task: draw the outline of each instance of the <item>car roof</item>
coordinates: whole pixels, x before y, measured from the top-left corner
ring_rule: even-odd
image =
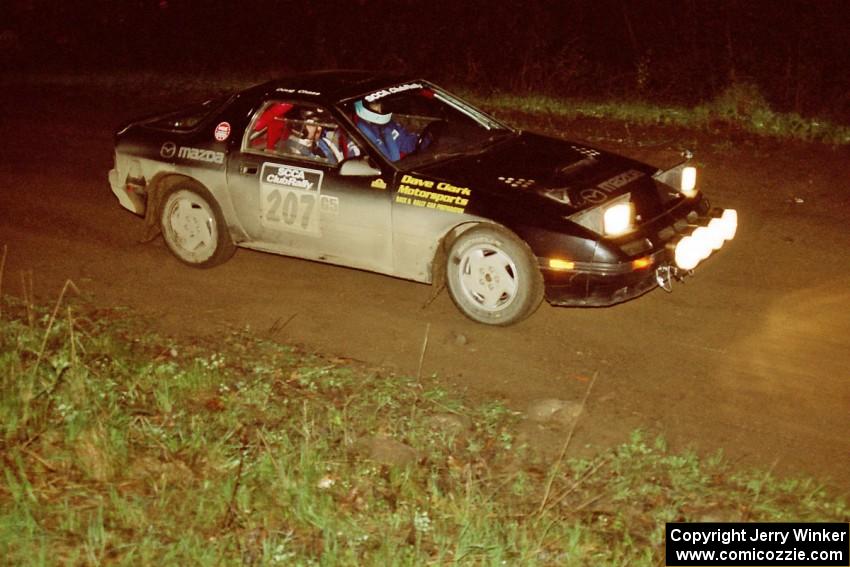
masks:
[[[294,97],[320,101],[328,104],[380,89],[389,85],[407,81],[410,77],[385,73],[378,73],[361,70],[328,70],[295,74],[272,80],[254,88],[266,94],[278,90],[286,92]]]

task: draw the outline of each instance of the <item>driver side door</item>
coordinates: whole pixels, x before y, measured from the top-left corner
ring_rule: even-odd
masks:
[[[379,181],[379,176],[341,175],[339,157],[327,157],[317,150],[313,152],[293,151],[295,136],[304,125],[300,118],[312,112],[319,119],[313,119],[329,142],[336,143],[340,127],[325,110],[315,105],[273,99],[260,107],[246,130],[240,149],[231,153],[228,164],[228,186],[233,205],[240,222],[251,240],[242,245],[261,250],[385,273],[393,272],[392,256],[391,203],[388,187],[390,179]],[[354,153],[339,151],[335,156]],[[344,135],[341,140],[352,140]]]

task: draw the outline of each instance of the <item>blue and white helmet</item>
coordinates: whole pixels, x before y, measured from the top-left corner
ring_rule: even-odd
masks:
[[[392,113],[382,114],[369,109],[364,104],[362,100],[357,100],[354,105],[356,115],[363,120],[374,124],[383,125],[389,123],[392,117]]]

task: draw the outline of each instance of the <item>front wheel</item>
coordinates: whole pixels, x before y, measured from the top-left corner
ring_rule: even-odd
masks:
[[[519,322],[534,312],[541,303],[543,296],[543,280],[530,249],[525,243],[505,229],[495,226],[479,226],[464,233],[454,241],[448,255],[446,270],[447,286],[454,303],[466,316],[480,323],[505,326]]]
[[[223,263],[233,255],[235,248],[218,205],[206,189],[188,184],[180,184],[168,190],[164,198],[160,216],[161,229],[165,242],[173,254],[181,261],[194,267],[207,268]]]

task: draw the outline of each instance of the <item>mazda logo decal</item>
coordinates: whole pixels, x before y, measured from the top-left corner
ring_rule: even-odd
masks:
[[[168,159],[168,158],[172,158],[176,154],[177,148],[176,144],[173,142],[167,142],[162,145],[160,152],[161,157]]]

